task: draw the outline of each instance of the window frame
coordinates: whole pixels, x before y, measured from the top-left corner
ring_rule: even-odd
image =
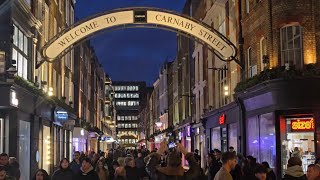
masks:
[[[303,27],[299,24],[289,24],[280,28],[280,40],[281,62],[281,66],[286,66],[287,62],[289,65],[293,65],[296,66],[300,68],[302,67],[304,63],[303,50],[303,36],[302,38],[303,32]],[[296,28],[298,27],[300,32],[299,36],[295,37],[295,35],[292,29],[292,37],[289,42],[288,36],[288,29],[293,27]],[[296,55],[296,51],[300,51],[300,62],[297,62]],[[289,58],[287,53],[291,51],[293,51],[293,57],[294,57],[291,61]],[[300,42],[299,44],[299,48],[296,48],[295,45],[295,41],[297,38],[298,37]],[[284,50],[283,46],[284,42],[284,37],[283,30],[287,31],[285,33],[286,37],[285,40],[286,40],[285,44],[286,48]],[[289,48],[289,43],[291,40],[292,42],[292,46],[293,47]],[[283,56],[283,53],[285,53],[285,56]],[[292,64],[289,63],[292,62]]]

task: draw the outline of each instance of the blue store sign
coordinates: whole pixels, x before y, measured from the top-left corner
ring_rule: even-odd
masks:
[[[65,111],[56,111],[55,114],[55,119],[56,121],[61,123],[62,124],[66,121],[68,120],[68,113]]]

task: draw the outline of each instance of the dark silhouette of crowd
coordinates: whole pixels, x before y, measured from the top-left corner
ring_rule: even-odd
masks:
[[[207,153],[207,158],[203,158],[197,149],[193,153],[186,150],[183,145],[177,142],[175,148],[168,148],[168,143],[165,141],[160,144],[159,149],[156,149],[151,152],[146,149],[136,150],[122,148],[110,149],[107,153],[101,152],[96,153],[92,151],[88,154],[77,152],[73,152],[74,158],[71,162],[66,158],[62,159],[53,174],[49,175],[44,169],[39,169],[34,175],[32,180],[274,180],[278,179],[289,180],[320,180],[320,159],[316,159],[315,164],[309,164],[306,175],[303,169],[301,158],[293,156],[288,161],[285,167],[282,177],[277,177],[273,168],[271,168],[268,162],[263,162],[259,163],[255,157],[251,156],[245,157],[235,151],[233,147],[229,147],[228,152],[221,152],[218,148]],[[0,156],[0,180],[19,180],[21,175],[18,162],[15,157],[10,157],[3,152]],[[207,164],[204,168],[200,168],[203,163]],[[184,167],[187,163],[188,168]],[[183,159],[187,162],[186,164]]]

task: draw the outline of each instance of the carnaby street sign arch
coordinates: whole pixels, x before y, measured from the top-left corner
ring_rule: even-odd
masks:
[[[217,31],[197,20],[174,12],[156,8],[138,7],[134,7],[132,8],[118,9],[93,16],[80,21],[73,25],[67,28],[62,32],[58,34],[47,43],[46,43],[42,49],[43,60],[36,66],[38,67],[45,61],[52,62],[56,59],[58,59],[71,49],[79,42],[84,39],[103,30],[108,29],[132,27],[151,27],[168,29],[172,29],[192,37],[196,40],[206,44],[222,61],[230,61],[235,60],[236,52],[235,46],[225,37]]]

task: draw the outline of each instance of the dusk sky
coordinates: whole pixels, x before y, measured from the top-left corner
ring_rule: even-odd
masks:
[[[109,31],[107,30],[91,38],[91,42],[95,49],[101,63],[106,71],[113,80],[127,80],[146,81],[151,86],[158,75],[159,69],[162,64],[166,59],[171,60],[176,56],[176,33],[159,29],[133,28],[135,29],[122,29],[114,31]],[[81,19],[103,12],[119,8],[130,7],[154,7],[181,12],[185,2],[185,0],[93,0],[78,0],[76,3],[76,18]]]

